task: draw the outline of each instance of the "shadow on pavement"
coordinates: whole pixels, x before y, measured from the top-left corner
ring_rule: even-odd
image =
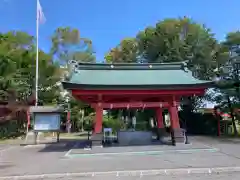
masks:
[[[60,139],[60,141],[59,142],[45,143],[45,147],[42,149],[38,151],[41,152],[64,152],[69,151],[69,150],[74,148],[75,145],[76,147],[76,143],[79,149],[79,144],[85,144],[87,140],[81,139],[83,140],[75,139]],[[83,147],[84,149],[84,146]]]
[[[46,146],[37,152],[66,152],[72,149],[73,150],[84,150],[84,148],[91,147],[91,141],[84,139],[78,140],[80,139],[59,139],[61,140],[57,143],[58,142],[47,143],[43,144]],[[133,147],[152,146],[171,146],[171,144],[170,142],[162,143],[158,141],[155,141],[149,144],[135,144],[129,145],[109,144],[104,146],[104,149],[112,148],[117,147]]]
[[[6,169],[12,167],[14,167],[14,165],[8,164],[0,164],[0,169]]]
[[[91,141],[86,138],[87,139],[81,139],[72,137],[71,139],[69,138],[60,138],[60,141],[58,142],[52,142],[44,143],[44,146],[46,147],[40,148],[42,149],[37,152],[66,152],[70,150],[86,150],[92,147],[92,145]],[[120,147],[126,147],[130,148],[146,146],[144,147],[155,147],[153,146],[160,147],[173,146],[171,141],[169,139],[165,139],[164,141],[157,140],[153,140],[151,143],[145,144],[136,144],[132,143],[127,145],[121,145],[117,143],[109,143],[104,144],[103,149],[113,148]],[[181,143],[179,144],[183,144],[185,143]],[[178,147],[178,145],[175,146]]]

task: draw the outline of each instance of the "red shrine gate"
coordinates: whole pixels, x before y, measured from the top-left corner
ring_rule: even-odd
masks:
[[[168,109],[170,116],[171,127],[173,135],[177,141],[183,141],[182,131],[180,127],[178,112],[178,107],[182,97],[195,95],[200,96],[204,94],[206,88],[208,88],[213,82],[201,81],[196,79],[189,74],[190,73],[182,63],[160,64],[84,64],[80,63],[76,72],[74,72],[70,81],[68,82],[63,82],[64,88],[70,90],[74,97],[91,105],[95,109],[96,115],[95,120],[94,135],[98,134],[102,132],[103,110],[105,109],[128,108],[153,108],[156,110],[157,126],[160,130],[164,128],[163,119],[163,115],[162,113],[164,109]]]
[[[184,96],[199,95],[203,95],[206,87],[200,88],[195,88],[183,90],[136,90],[90,90],[71,90],[74,97],[80,100],[83,100],[91,105],[95,110],[96,114],[95,133],[100,133],[102,130],[102,125],[103,111],[104,109],[137,108],[152,108],[156,109],[156,115],[158,122],[158,127],[163,129],[163,118],[162,113],[164,109],[168,109],[170,116],[172,127],[174,129],[180,128],[178,116],[178,106],[180,105],[181,97]]]

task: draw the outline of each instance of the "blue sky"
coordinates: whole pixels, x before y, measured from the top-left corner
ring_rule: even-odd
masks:
[[[42,49],[48,51],[50,44],[50,36],[57,27],[62,26],[71,26],[79,29],[82,36],[89,38],[93,41],[94,46],[98,60],[103,60],[104,54],[111,48],[117,45],[124,37],[133,37],[141,30],[150,25],[154,25],[158,21],[165,18],[170,17],[188,16],[201,23],[204,23],[213,30],[216,34],[217,39],[222,40],[228,31],[238,30],[240,26],[240,15],[239,10],[240,4],[240,0],[169,0],[167,1],[159,0],[88,0],[40,0],[43,10],[47,20],[45,24],[41,25],[39,35],[40,35],[39,44]],[[17,30],[22,30],[28,32],[33,35],[35,34],[36,4],[36,0],[0,0],[0,31]]]

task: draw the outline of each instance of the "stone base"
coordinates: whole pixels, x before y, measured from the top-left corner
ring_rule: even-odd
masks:
[[[24,144],[37,144],[37,134],[35,132],[31,131],[29,132],[28,132],[25,138],[25,140]]]
[[[119,131],[118,134],[118,141],[120,146],[137,145],[148,145],[152,143],[152,132],[150,131]]]
[[[31,131],[27,133],[24,144],[36,144],[40,142],[43,142],[45,139],[44,133],[42,132],[37,132]]]
[[[98,134],[93,134],[91,138],[92,146],[102,146],[103,137],[103,133],[96,133]]]
[[[179,129],[172,129],[171,134],[173,144],[174,143],[185,143],[185,130],[181,128],[177,128]]]
[[[37,141],[40,142],[45,140],[45,137],[43,132],[38,132],[37,135]]]

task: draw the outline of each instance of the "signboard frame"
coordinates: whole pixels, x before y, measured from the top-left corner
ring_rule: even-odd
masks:
[[[61,128],[60,129],[61,123],[61,116],[59,112],[37,112],[33,113],[34,120],[33,127],[33,131],[36,132],[60,132]],[[40,116],[47,116],[44,118],[47,118],[53,115],[58,115],[58,122],[55,123],[58,123],[58,128],[50,129],[36,129],[35,124],[36,126],[36,120],[37,118],[35,117]],[[48,123],[51,124],[51,122]]]

